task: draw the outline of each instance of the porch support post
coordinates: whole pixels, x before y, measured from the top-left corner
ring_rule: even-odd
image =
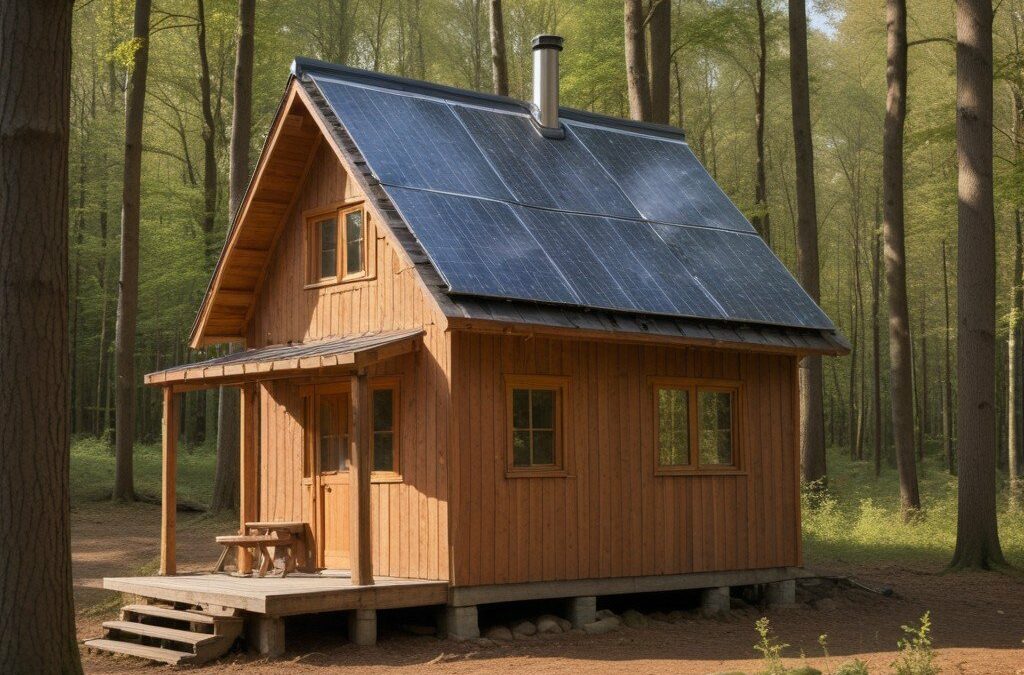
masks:
[[[257,384],[247,384],[240,387],[240,448],[239,513],[240,519],[239,534],[247,534],[244,523],[258,520],[257,509],[257,401]],[[237,551],[237,570],[239,574],[250,574],[253,564],[251,551],[246,546],[238,546]]]
[[[161,505],[162,509],[161,534],[160,575],[174,575],[176,571],[175,547],[176,537],[176,459],[178,428],[178,399],[172,387],[163,387],[162,452],[162,492]]]
[[[370,505],[370,480],[371,466],[370,447],[371,443],[369,426],[371,402],[366,371],[363,369],[351,376],[351,464],[350,469],[351,527],[350,548],[351,570],[351,584],[356,585],[370,585],[374,583],[372,568]]]

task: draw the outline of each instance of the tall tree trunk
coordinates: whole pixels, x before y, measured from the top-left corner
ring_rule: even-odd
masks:
[[[955,568],[987,568],[1006,565],[999,541],[996,512],[995,373],[995,258],[992,117],[993,113],[992,12],[991,0],[956,0],[957,52],[958,257],[957,304],[958,342],[957,364],[958,486],[957,542],[951,565]]]
[[[817,303],[820,299],[819,262],[813,151],[810,116],[805,0],[789,0],[790,75],[796,172],[797,209],[797,265],[799,278],[804,289]],[[801,433],[800,437],[802,478],[807,483],[823,480],[826,474],[822,401],[822,357],[804,357],[800,366],[800,411]]]
[[[229,164],[229,223],[233,223],[242,202],[248,181],[251,139],[252,93],[255,23],[255,0],[239,0],[238,13],[239,17],[234,80],[232,126]],[[217,461],[211,510],[216,511],[237,507],[239,492],[239,394],[236,388],[221,387],[219,400],[217,446]]]
[[[78,345],[82,267],[81,260],[84,239],[85,219],[88,135],[85,131],[85,117],[83,104],[80,118],[81,134],[78,167],[78,192],[74,230],[75,238],[75,258],[70,295],[70,338],[69,353],[71,361],[71,377],[70,392],[72,416],[71,434],[80,432],[84,424],[83,416],[84,404],[81,394],[81,374],[80,361],[77,357]]]
[[[136,0],[133,34],[138,46],[134,56],[126,94],[124,162],[121,234],[121,261],[116,328],[116,371],[115,404],[116,424],[115,481],[112,495],[115,500],[134,501],[133,454],[135,422],[135,351],[138,298],[139,237],[143,119],[149,51],[149,28],[151,0]]]
[[[493,93],[505,96],[509,96],[508,71],[505,41],[504,21],[501,0],[490,0],[490,38]]]
[[[650,88],[647,63],[643,5],[643,0],[624,0],[625,56],[628,96],[630,115],[633,120],[651,121]]]
[[[207,48],[207,27],[204,0],[197,0],[197,40],[200,70],[199,80],[200,100],[203,123],[202,135],[204,152],[203,177],[203,213],[200,221],[204,239],[204,248],[207,265],[212,268],[220,248],[213,235],[214,231],[218,181],[216,155],[216,126],[213,111],[211,76]]]
[[[670,75],[672,42],[671,31],[671,0],[652,0],[653,4],[649,12],[649,44],[649,80],[651,104],[651,121],[664,124],[669,124],[670,94]]]
[[[943,448],[948,473],[956,476],[956,465],[953,447],[952,383],[951,334],[951,315],[949,293],[949,283],[946,244],[945,238],[942,242],[942,262],[944,289],[944,376],[942,404]]]
[[[768,207],[767,180],[765,154],[765,102],[767,63],[766,19],[764,8],[764,0],[756,0],[758,23],[758,72],[755,90],[755,145],[756,149],[755,214],[752,223],[757,231],[768,245],[771,246],[771,234]]]
[[[36,1],[0,4],[0,240],[0,374],[0,534],[5,552],[0,558],[0,673],[82,673],[75,632],[70,545],[68,393],[68,181],[72,3],[67,0]]]
[[[887,91],[883,146],[883,182],[885,261],[889,311],[890,386],[894,442],[899,479],[901,512],[905,519],[921,508],[914,453],[913,422],[912,356],[911,352],[906,284],[906,264],[904,238],[904,190],[903,139],[906,110],[907,61],[906,16],[905,0],[887,0]]]
[[[853,221],[853,270],[854,282],[851,303],[851,352],[849,356],[849,375],[848,390],[849,394],[848,417],[848,438],[850,460],[857,460],[857,430],[860,408],[858,400],[856,384],[858,358],[863,350],[863,346],[860,336],[859,324],[860,308],[860,218],[859,213],[855,210]]]
[[[881,235],[879,228],[881,217],[879,211],[878,199],[876,195],[875,218],[875,225],[872,236],[872,301],[871,305],[872,319],[873,382],[873,400],[874,444],[873,456],[875,477],[880,476],[881,470],[883,442],[883,426],[881,383],[881,364],[879,310],[880,301]]]
[[[1021,374],[1020,370],[1022,329],[1021,324],[1021,316],[1024,311],[1024,294],[1022,290],[1024,271],[1022,228],[1022,218],[1021,207],[1017,206],[1014,213],[1015,233],[1014,262],[1014,276],[1012,281],[1011,314],[1007,344],[1007,466],[1009,481],[1009,506],[1012,511],[1017,511],[1024,507],[1024,496],[1021,491],[1020,468],[1020,438]]]

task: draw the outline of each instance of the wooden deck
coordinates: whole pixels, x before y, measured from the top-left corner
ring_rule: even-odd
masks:
[[[212,604],[272,616],[280,616],[355,609],[382,609],[443,604],[448,600],[449,582],[390,577],[376,577],[374,586],[353,586],[348,571],[313,574],[296,573],[284,578],[264,578],[236,577],[226,574],[196,574],[188,575],[104,578],[103,588],[159,600],[196,604]]]

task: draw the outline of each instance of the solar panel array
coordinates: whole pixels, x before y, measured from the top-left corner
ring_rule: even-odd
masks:
[[[565,139],[542,138],[527,115],[477,105],[345,82],[335,74],[312,72],[312,78],[453,293],[630,312],[833,330],[830,320],[808,296],[700,164],[685,142],[565,119]]]

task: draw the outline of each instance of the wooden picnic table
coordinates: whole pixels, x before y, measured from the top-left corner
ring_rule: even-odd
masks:
[[[275,570],[284,570],[282,576],[293,571],[298,567],[305,567],[307,554],[306,549],[305,534],[307,523],[300,521],[254,521],[245,523],[246,530],[257,535],[290,536],[291,540],[289,544],[274,547],[273,558]]]
[[[215,541],[225,547],[215,568],[215,572],[223,571],[229,551],[236,547],[252,548],[259,561],[256,572],[259,577],[265,577],[273,564],[274,575],[283,577],[295,570],[297,560],[304,565],[306,557],[305,534],[306,523],[302,522],[276,521],[257,521],[245,523],[245,534],[217,536]],[[238,569],[238,574],[247,575],[249,570]]]

